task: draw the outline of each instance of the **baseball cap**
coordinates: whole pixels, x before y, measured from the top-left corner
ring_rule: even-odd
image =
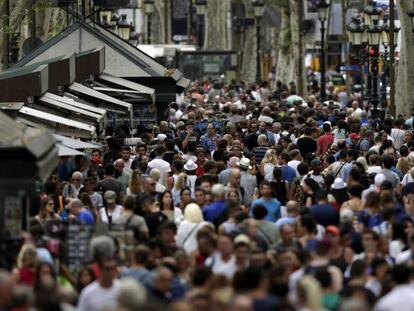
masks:
[[[310,163],[310,166],[316,166],[321,165],[321,161],[319,157],[314,158]]]
[[[160,141],[166,141],[164,140],[168,137],[164,134],[158,134],[156,138],[153,140]]]
[[[356,133],[351,133],[349,136],[350,139],[360,139],[360,135],[359,135]]]
[[[329,233],[331,233],[337,236],[340,236],[340,230],[337,226],[331,225],[330,225],[326,227],[326,231],[324,232]]]

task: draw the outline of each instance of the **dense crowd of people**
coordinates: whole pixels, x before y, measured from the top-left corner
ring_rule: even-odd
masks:
[[[106,129],[102,148],[93,149],[87,156],[62,157],[55,173],[42,185],[42,190],[30,203],[30,221],[19,245],[17,257],[3,254],[2,265],[5,269],[0,271],[0,310],[142,310],[359,310],[414,310],[414,286],[410,284],[414,274],[414,133],[402,117],[394,118],[387,114],[380,120],[378,111],[372,111],[357,89],[348,96],[327,83],[328,100],[322,103],[312,94],[305,100],[296,95],[295,85],[278,82],[275,90],[270,90],[265,82],[259,85],[239,83],[223,84],[215,81],[195,84],[187,94],[177,96],[177,102],[170,104],[164,121],[150,129],[140,125],[132,135],[126,127]],[[70,268],[65,261],[65,238],[59,244],[53,243],[57,228],[74,223],[89,229],[93,236],[88,243],[88,254],[76,268]],[[115,238],[113,232],[129,233],[133,240]]]

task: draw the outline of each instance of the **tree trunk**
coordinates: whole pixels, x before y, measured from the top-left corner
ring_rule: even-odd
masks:
[[[230,1],[216,0],[209,0],[207,3],[207,8],[205,20],[205,35],[204,50],[228,50],[227,41],[227,22],[226,15],[230,8]]]
[[[412,33],[410,17],[406,14],[412,8],[409,1],[397,1],[397,7],[401,23],[401,32],[402,36],[401,41],[401,46],[400,59],[398,64],[397,81],[398,88],[396,90],[396,113],[405,115],[406,117],[412,115],[413,111],[414,97],[414,53],[412,52],[414,49],[414,37]]]
[[[292,51],[290,23],[290,17],[288,9],[284,9],[282,14],[282,18],[281,29],[279,36],[279,44],[281,44],[278,54],[276,73],[276,81],[280,80],[285,83],[288,83],[294,80],[294,62],[291,56]]]
[[[245,29],[243,51],[243,56],[241,62],[241,69],[240,76],[241,80],[248,81],[250,82],[255,81],[256,69],[256,50],[257,45],[256,26],[250,26]],[[250,0],[244,0],[243,3],[245,7],[246,17],[250,17],[254,16],[253,7]]]
[[[304,55],[304,41],[302,37],[301,29],[300,25],[303,19],[302,13],[303,11],[300,5],[302,0],[290,0],[290,25],[292,40],[292,49],[294,72],[293,76],[296,81],[297,91],[298,95],[306,98],[307,95],[306,82],[305,60]]]

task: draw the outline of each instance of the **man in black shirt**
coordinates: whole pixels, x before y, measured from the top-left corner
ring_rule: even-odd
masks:
[[[304,136],[300,138],[297,140],[297,144],[301,153],[302,157],[305,158],[308,153],[315,153],[317,150],[317,142],[312,136],[312,128],[307,126],[304,130]]]

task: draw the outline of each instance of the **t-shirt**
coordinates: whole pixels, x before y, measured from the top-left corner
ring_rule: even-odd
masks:
[[[334,225],[338,225],[339,221],[339,213],[331,204],[327,203],[325,204],[316,204],[311,206],[310,210],[311,214],[317,223],[323,226]]]
[[[162,159],[156,158],[148,163],[148,167],[150,170],[154,168],[158,169],[160,172],[160,177],[159,181],[162,185],[166,186],[166,177],[171,170],[171,167],[169,163]]]
[[[121,182],[120,181],[113,178],[108,178],[101,181],[100,181],[98,185],[102,188],[102,191],[103,195],[106,191],[110,190],[115,192],[117,196],[117,203],[119,203],[120,195],[120,194],[123,190],[123,186]]]
[[[317,150],[317,144],[316,140],[310,137],[305,136],[303,137],[302,137],[297,140],[297,144],[303,158],[304,157],[305,158],[308,153],[315,153]]]
[[[167,221],[168,221],[168,217],[163,213],[159,211],[158,212],[147,214],[145,217],[145,221],[148,228],[149,233],[150,237],[154,237],[155,236],[160,225]]]
[[[89,195],[91,201],[95,208],[101,208],[103,205],[103,201],[102,196],[98,193],[97,192],[93,192],[93,193]]]
[[[130,228],[132,228],[136,229],[141,232],[148,232],[148,229],[144,218],[138,215],[132,214],[122,214],[117,220],[116,224],[127,226]]]
[[[250,211],[250,215],[252,215],[253,208],[257,205],[263,205],[266,209],[268,213],[264,219],[272,222],[276,222],[281,216],[281,206],[280,202],[276,199],[272,198],[268,200],[267,200],[263,198],[260,198],[253,201],[251,210]]]
[[[77,311],[99,311],[105,309],[109,309],[115,307],[117,304],[117,300],[120,290],[121,283],[117,280],[113,280],[113,285],[109,288],[102,288],[98,281],[95,281],[83,289],[78,302]]]
[[[329,144],[332,144],[334,140],[334,135],[330,133],[325,133],[324,135],[320,136],[317,142],[317,146],[319,146],[321,155],[325,155],[327,149]]]
[[[93,216],[90,211],[86,210],[88,209],[84,209],[76,216],[79,221],[84,224],[92,226],[95,224],[95,221]]]
[[[287,180],[289,183],[290,184],[297,175],[296,171],[294,169],[287,165],[283,165],[281,166],[282,174],[282,180]]]

